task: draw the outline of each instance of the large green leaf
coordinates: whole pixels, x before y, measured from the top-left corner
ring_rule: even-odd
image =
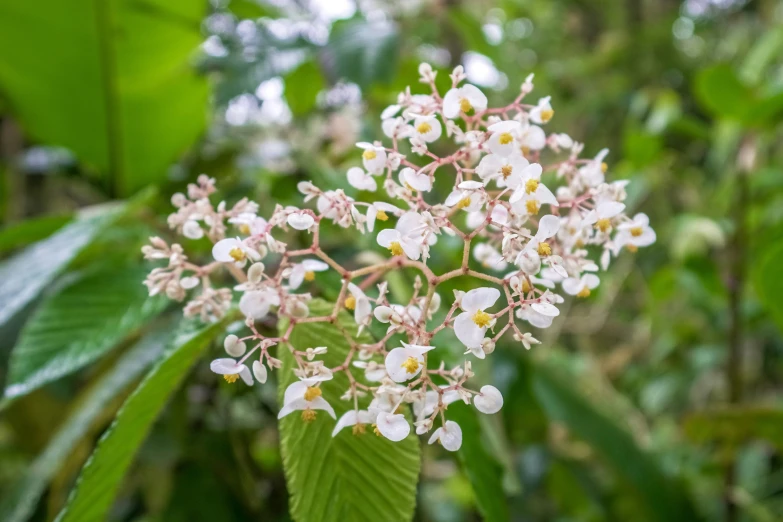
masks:
[[[162,311],[168,301],[162,296],[148,297],[147,290],[141,283],[146,273],[144,267],[133,266],[119,269],[112,267],[82,275],[45,300],[26,324],[11,355],[7,386],[5,392],[6,398],[15,398],[83,367],[103,355]]]
[[[484,434],[475,409],[458,402],[449,407],[448,418],[458,423],[462,429],[463,437],[462,445],[458,452],[458,457],[471,483],[479,510],[484,520],[490,522],[510,520],[503,485],[503,479],[504,469],[487,449],[484,440]]]
[[[701,70],[695,80],[694,87],[696,98],[706,110],[715,116],[741,120],[754,100],[753,92],[745,85],[739,79],[731,66],[727,64],[719,64]]]
[[[156,330],[143,338],[117,361],[111,370],[104,375],[88,390],[85,398],[71,414],[45,449],[28,468],[25,473],[11,488],[0,503],[0,520],[7,522],[22,522],[28,519],[32,514],[41,495],[56,472],[67,459],[80,440],[85,437],[90,430],[94,421],[100,416],[106,406],[135,380],[162,353],[165,342],[171,333]]]
[[[76,0],[65,2],[54,0],[0,2],[0,48],[14,50],[5,53],[0,63],[0,87],[26,131],[37,141],[68,147],[86,164],[108,174],[117,193],[128,193],[164,177],[168,165],[182,153],[203,130],[206,121],[207,81],[197,76],[189,64],[190,57],[201,41],[200,26],[208,2],[185,0]]]
[[[292,112],[296,116],[304,115],[311,111],[316,105],[316,101],[317,94],[324,88],[324,81],[318,65],[313,61],[306,61],[295,70],[285,77],[285,94],[287,102]]]
[[[4,324],[36,297],[85,246],[106,226],[120,214],[121,206],[113,205],[100,209],[92,209],[74,222],[66,226],[47,239],[32,245],[0,265],[0,326]]]
[[[544,410],[552,420],[563,423],[573,434],[586,442],[601,455],[637,496],[651,520],[671,522],[693,522],[699,519],[683,486],[677,479],[664,475],[652,456],[640,449],[631,435],[602,413],[570,386],[554,377],[543,365],[539,365],[533,372],[533,391]]]
[[[349,20],[339,21],[335,23],[325,50],[325,58],[338,77],[349,80],[365,88],[376,82],[389,83],[395,74],[399,51],[399,32],[396,24],[385,20],[369,21],[359,18]]]
[[[295,412],[280,421],[281,449],[290,498],[290,512],[296,522],[406,521],[413,517],[420,461],[418,440],[413,433],[403,441],[395,443],[374,434],[369,426],[365,434],[354,436],[351,429],[344,429],[335,438],[330,435],[336,423],[324,412],[319,412],[313,423],[305,424]],[[348,351],[348,344],[337,328],[329,323],[306,323],[295,326],[290,342],[296,349],[303,350],[309,347],[328,346],[328,352],[324,358],[325,364],[331,368],[345,361]],[[344,373],[338,373],[333,380],[322,384],[323,397],[333,406],[338,417],[352,409],[352,404],[339,398],[349,386]],[[286,387],[297,379],[292,372],[293,356],[282,346],[279,355],[283,362],[278,395],[281,400]],[[329,315],[332,306],[322,301],[312,301],[310,305],[311,315]],[[343,311],[338,319],[340,323],[356,339],[356,323]],[[372,342],[366,333],[360,337],[360,342]],[[359,405],[366,407],[368,401],[365,397]]]
[[[690,439],[699,444],[720,443],[724,450],[735,451],[750,440],[763,439],[775,446],[779,450],[783,450],[783,410],[779,408],[752,406],[737,406],[730,408],[698,412],[690,415],[685,421],[685,433]]]
[[[158,362],[122,406],[111,426],[102,437],[93,453],[82,470],[76,485],[70,495],[66,505],[56,518],[57,522],[89,522],[105,520],[123,478],[141,444],[172,393],[177,389],[203,351],[235,315],[229,313],[223,320],[194,330],[191,321],[186,321],[186,331],[179,333]]]
[[[783,290],[783,280],[780,276],[780,268],[783,261],[783,241],[775,241],[766,245],[760,252],[758,259],[754,264],[751,272],[755,290],[760,300],[780,330],[783,331],[783,301],[781,297]]]
[[[2,254],[28,245],[46,238],[64,226],[74,218],[71,214],[45,216],[28,219],[20,222],[8,225],[0,229],[0,254]]]

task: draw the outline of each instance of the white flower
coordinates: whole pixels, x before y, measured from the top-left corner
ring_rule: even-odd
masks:
[[[403,106],[395,104],[387,107],[383,110],[380,116],[381,119],[384,120],[391,118],[397,115],[402,107]]]
[[[547,328],[551,326],[554,318],[560,314],[559,309],[550,303],[539,302],[531,305],[525,304],[518,308],[516,314],[518,318],[528,321],[531,325],[540,328]]]
[[[398,442],[406,438],[410,432],[410,425],[403,414],[395,414],[381,411],[377,416],[376,421],[376,426],[381,435],[394,442]]]
[[[596,187],[604,183],[607,166],[603,161],[607,155],[609,151],[608,149],[602,149],[590,163],[581,167],[578,172],[585,184],[591,187]]]
[[[295,212],[290,214],[287,219],[287,223],[293,228],[297,230],[307,230],[312,227],[315,222],[313,216],[308,213],[303,211],[299,212]]]
[[[519,154],[515,153],[505,157],[494,154],[489,154],[483,157],[476,169],[476,171],[480,178],[487,182],[494,179],[499,187],[511,186],[512,188],[517,186],[523,181],[522,172],[529,164],[528,160]]]
[[[390,378],[395,382],[401,383],[413,378],[421,372],[424,365],[424,354],[433,349],[433,346],[424,346],[408,344],[402,341],[403,347],[399,347],[392,350],[387,354],[385,361],[386,370]]]
[[[482,359],[486,356],[481,346],[486,331],[493,321],[492,317],[483,310],[493,306],[500,296],[500,291],[495,288],[485,287],[471,290],[462,297],[460,305],[463,311],[455,320],[454,330],[457,337],[473,354]]]
[[[371,233],[374,229],[375,221],[378,220],[384,221],[388,220],[388,216],[387,212],[395,213],[400,212],[400,209],[390,204],[383,202],[377,202],[368,206],[366,214],[366,222],[367,230]]]
[[[359,190],[376,191],[377,189],[377,184],[374,178],[359,167],[353,167],[348,170],[347,175],[347,179],[350,185]]]
[[[647,215],[643,213],[637,213],[630,223],[624,223],[618,226],[618,233],[615,239],[618,248],[628,245],[635,247],[645,247],[653,244],[656,240],[656,234],[653,229],[649,226],[649,219]]]
[[[414,132],[413,136],[418,138],[427,143],[433,142],[440,138],[442,131],[442,126],[439,120],[433,115],[415,115],[415,118],[413,126]]]
[[[575,295],[579,297],[588,297],[593,289],[599,285],[600,280],[595,274],[587,273],[578,278],[569,277],[562,281],[562,287],[565,292],[571,295]]]
[[[489,385],[485,385],[480,388],[480,393],[474,396],[473,401],[474,406],[481,412],[487,414],[493,414],[498,412],[503,406],[503,398],[500,392],[493,386]]]
[[[503,157],[507,157],[517,152],[518,148],[518,136],[521,129],[521,124],[516,121],[502,121],[491,125],[487,128],[492,134],[487,143],[490,150],[493,154]]]
[[[530,119],[534,122],[539,124],[546,123],[551,119],[554,114],[550,102],[550,96],[548,96],[543,98],[539,99],[538,104],[534,108],[530,110]]]
[[[339,418],[335,427],[332,432],[332,437],[335,437],[344,427],[354,426],[353,434],[364,433],[364,424],[371,424],[377,416],[372,414],[367,410],[350,410],[344,414]]]
[[[539,273],[540,265],[540,256],[548,256],[552,253],[550,244],[545,241],[556,235],[560,227],[560,220],[557,216],[551,215],[547,215],[542,217],[539,223],[539,228],[535,236],[530,240],[526,246],[517,257],[515,263],[522,268],[526,273],[533,274]],[[528,266],[524,266],[526,260]]]
[[[478,88],[468,83],[462,87],[450,89],[443,98],[443,113],[446,118],[455,118],[461,113],[465,114],[472,110],[479,112],[487,109],[487,98]]]
[[[474,247],[473,252],[474,258],[482,264],[482,266],[496,270],[505,270],[507,267],[507,263],[498,251],[488,243],[479,243]]]
[[[365,150],[362,155],[364,168],[371,174],[381,174],[386,166],[387,154],[384,147],[365,142],[360,142],[355,145],[360,148]]]
[[[366,379],[371,382],[381,382],[385,378],[387,374],[384,366],[374,361],[353,361],[353,366],[364,370],[365,376]]]
[[[212,361],[210,365],[211,371],[219,375],[223,375],[225,380],[229,383],[234,383],[239,377],[248,385],[252,386],[253,380],[249,369],[245,365],[238,362],[231,358],[220,358]]]
[[[315,272],[322,272],[329,269],[329,265],[319,260],[314,260],[308,259],[293,265],[288,276],[290,289],[295,289],[299,288],[304,280],[311,281],[315,280]]]
[[[182,228],[182,234],[187,238],[196,240],[202,238],[204,235],[204,231],[196,220],[190,219],[186,221]]]
[[[258,216],[253,212],[243,212],[235,217],[229,219],[228,222],[236,226],[240,233],[247,235],[256,235],[264,233],[268,223],[266,220]]]
[[[354,311],[354,319],[357,324],[362,326],[368,324],[372,313],[372,306],[370,300],[362,290],[358,286],[353,283],[348,283],[348,289],[351,295],[345,301],[346,308]]]
[[[553,193],[540,180],[542,172],[542,168],[540,164],[534,163],[524,169],[520,174],[519,181],[515,177],[512,181],[518,184],[514,185],[508,184],[511,187],[516,189],[509,199],[513,209],[522,213],[526,212],[533,215],[537,214],[542,204],[557,205],[557,200]]]
[[[232,335],[228,335],[224,341],[224,348],[229,355],[233,357],[241,357],[246,351],[246,344],[240,341],[236,335],[230,334]]]
[[[621,213],[625,208],[624,204],[614,201],[604,201],[597,204],[595,209],[591,210],[583,219],[583,223],[587,225],[595,225],[596,228],[602,232],[607,232],[612,226],[611,219]]]
[[[543,129],[535,125],[526,124],[523,125],[518,134],[518,142],[520,146],[520,150],[524,153],[528,151],[537,151],[543,149],[546,145],[546,135]]]
[[[428,173],[418,173],[412,168],[406,167],[400,171],[399,177],[402,184],[419,191],[426,192],[430,191],[432,187],[432,181]]]
[[[264,288],[260,290],[249,290],[245,292],[240,299],[239,306],[240,311],[247,317],[257,320],[263,319],[269,312],[270,306],[280,306],[280,298],[277,292],[271,288]]]
[[[322,396],[322,391],[320,387],[319,382],[311,379],[305,379],[293,383],[286,388],[284,395],[283,406],[278,415],[278,420],[297,410],[302,410],[302,419],[307,422],[314,420],[316,416],[315,410],[325,410],[332,418],[336,419],[336,415],[332,407]]]
[[[379,245],[389,249],[392,255],[396,256],[404,254],[412,260],[418,260],[422,253],[423,239],[421,235],[424,228],[421,216],[414,212],[408,212],[401,217],[394,229],[385,229],[378,233],[377,240]]]
[[[462,432],[460,427],[455,421],[446,421],[444,425],[436,429],[431,436],[428,443],[432,444],[436,441],[440,442],[444,449],[451,451],[456,451],[461,447],[462,441]]]
[[[252,367],[253,374],[259,383],[264,384],[267,380],[268,373],[267,372],[267,368],[259,361],[254,361]]]
[[[212,252],[213,256],[216,261],[234,263],[238,266],[244,266],[248,258],[254,261],[261,258],[260,254],[254,249],[238,238],[226,238],[216,243],[213,247]]]
[[[461,399],[460,394],[457,390],[449,390],[442,393],[442,396],[438,391],[432,390],[425,392],[424,399],[413,403],[414,414],[418,420],[430,416],[435,412],[436,407],[438,407],[439,399],[446,406]],[[441,388],[447,387],[444,384]]]

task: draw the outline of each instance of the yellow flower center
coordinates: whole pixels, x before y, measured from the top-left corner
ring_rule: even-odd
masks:
[[[357,423],[353,426],[352,431],[353,435],[357,436],[359,435],[363,435],[366,431],[365,425]]]
[[[318,397],[320,397],[322,394],[320,387],[308,387],[307,388],[304,394],[304,399],[307,401],[311,401]]]
[[[498,140],[500,144],[505,145],[510,143],[514,140],[512,134],[505,132],[500,134]]]
[[[377,424],[372,424],[374,434],[377,436],[381,436],[381,433],[377,426]]]
[[[602,173],[606,173],[607,169],[608,171],[608,166],[606,162],[602,162],[601,165],[601,169]]]
[[[643,231],[642,227],[638,226],[637,226],[630,229],[631,235],[634,237],[638,237],[642,235]]]
[[[491,316],[487,313],[479,309],[472,318],[473,322],[480,328],[486,327],[490,324],[491,320]]]
[[[537,249],[538,254],[542,256],[548,256],[552,254],[550,245],[546,242],[540,242]]]
[[[401,367],[405,369],[407,373],[413,374],[418,370],[420,365],[418,360],[414,357],[409,357],[402,363]]]
[[[586,287],[585,287],[576,294],[578,296],[576,297],[584,298],[588,297],[591,293],[590,289]]]
[[[531,291],[531,286],[528,280],[526,278],[522,280],[522,284],[521,288],[523,293],[527,293]]]
[[[460,110],[464,113],[468,113],[473,108],[472,105],[469,100],[465,98],[461,98],[460,101]]]
[[[595,227],[596,228],[600,230],[602,232],[607,232],[611,227],[611,223],[610,219],[606,218],[601,218],[596,222]]]
[[[355,297],[351,296],[350,296],[345,299],[344,304],[345,308],[349,310],[354,310],[356,305],[356,301]]]
[[[372,149],[367,149],[362,154],[363,158],[369,161],[374,159],[377,157],[377,153]]]
[[[401,255],[405,252],[404,251],[400,243],[395,241],[390,244],[389,249],[391,253],[393,256],[397,256]]]
[[[376,219],[383,221],[387,221],[389,219],[387,214],[382,210],[378,210],[376,215]]]
[[[237,247],[233,247],[229,252],[230,257],[236,261],[236,262],[240,262],[245,260],[245,254],[243,250]]]
[[[223,376],[225,381],[230,384],[234,383],[238,380],[239,376],[238,374],[224,374]]]
[[[532,199],[526,201],[526,209],[528,213],[532,215],[536,215],[538,213],[539,209],[539,205],[537,201],[538,200],[532,200]]]
[[[553,117],[554,113],[555,112],[551,109],[545,109],[540,112],[540,117],[542,122],[546,123],[547,122]]]
[[[241,234],[250,235],[251,230],[249,225],[245,223],[241,223],[238,228]]]
[[[627,250],[633,253],[634,253],[638,251],[638,247],[632,244],[627,244],[626,247]]]
[[[315,278],[315,272],[311,271],[307,271],[306,273],[305,271],[304,279],[309,282],[314,280]]]
[[[520,149],[523,155],[527,156],[530,152],[530,148],[528,146],[524,146],[524,145],[520,147]]]
[[[580,248],[584,246],[585,244],[583,240],[581,239],[577,239],[576,243],[575,241],[575,246],[578,248]]]
[[[512,174],[513,168],[511,165],[505,165],[500,169],[504,179],[506,179]]]
[[[311,409],[306,409],[302,411],[301,418],[303,422],[308,423],[313,422],[316,418],[317,412]]]
[[[425,134],[431,131],[432,130],[432,126],[427,122],[421,122],[416,128],[417,132],[420,134]]]
[[[470,197],[466,197],[462,199],[456,204],[457,208],[467,208],[470,204],[471,202]]]
[[[535,179],[530,179],[526,181],[525,185],[525,189],[527,194],[531,194],[535,192],[537,189],[539,185],[539,181]]]

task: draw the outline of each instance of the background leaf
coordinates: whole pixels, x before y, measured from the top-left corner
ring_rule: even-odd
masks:
[[[755,290],[761,302],[769,312],[779,329],[783,332],[783,301],[781,297],[783,293],[783,280],[780,276],[780,268],[783,261],[783,242],[777,241],[769,244],[758,254],[759,259],[754,265],[751,274]]]
[[[694,90],[697,99],[705,109],[715,116],[736,119],[741,119],[754,99],[752,91],[742,83],[730,65],[726,64],[720,64],[703,69],[699,72],[696,78]]]
[[[140,283],[148,271],[143,267],[130,267],[120,270],[110,267],[81,276],[44,301],[26,324],[12,353],[5,396],[9,398],[18,397],[87,365],[103,355],[162,311],[169,304],[163,296],[148,297],[147,289]]]
[[[321,72],[317,64],[313,61],[307,61],[302,64],[285,78],[285,94],[286,100],[294,116],[301,116],[311,111],[316,105],[316,96],[323,89],[325,85]]]
[[[395,443],[375,434],[369,425],[365,434],[354,436],[348,427],[334,437],[330,436],[336,422],[324,412],[319,412],[315,421],[306,425],[295,411],[280,421],[281,449],[290,497],[291,516],[296,522],[403,521],[413,518],[420,462],[419,442],[413,431],[405,440]],[[343,336],[335,326],[325,323],[306,323],[295,326],[290,343],[298,350],[319,346],[328,346],[328,352],[323,358],[326,367],[335,367],[345,360],[349,347]],[[323,396],[334,408],[338,419],[353,406],[339,398],[349,386],[344,373],[338,373],[334,379],[322,384]],[[286,348],[278,352],[283,364],[278,396],[281,401],[286,387],[297,380],[292,371],[295,361]],[[329,315],[333,306],[317,299],[309,303],[312,316]],[[338,321],[355,339],[357,328],[352,319],[343,310]],[[373,342],[365,332],[359,342]],[[369,401],[365,397],[359,404],[365,408]]]
[[[74,216],[69,215],[58,215],[46,216],[30,219],[3,227],[0,231],[0,255],[16,249],[44,239],[51,235],[72,220]]]
[[[399,52],[399,35],[397,26],[392,22],[384,20],[369,21],[358,19],[337,22],[334,26],[326,50],[325,57],[338,77],[354,82],[364,88],[373,83],[389,83],[394,76]]]
[[[88,522],[105,520],[119,486],[136,452],[171,395],[179,386],[193,365],[206,347],[222,331],[233,316],[229,313],[224,319],[194,331],[192,321],[182,321],[187,331],[178,334],[159,362],[147,375],[123,405],[111,426],[102,437],[92,455],[84,467],[66,505],[56,518],[57,522]]]

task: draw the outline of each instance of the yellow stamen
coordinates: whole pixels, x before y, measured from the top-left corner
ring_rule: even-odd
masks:
[[[510,143],[513,141],[513,137],[510,133],[506,132],[499,134],[499,138],[498,140],[501,145],[505,145]]]
[[[239,376],[238,374],[224,374],[223,376],[225,381],[230,384],[234,383],[238,380]]]
[[[404,187],[408,190],[412,192],[415,190],[409,183],[405,182],[404,185]]]
[[[425,122],[421,122],[416,128],[416,129],[419,134],[425,134],[431,131],[432,127],[429,123]]]
[[[414,357],[409,357],[402,363],[401,367],[405,369],[407,373],[413,374],[418,370],[420,365],[418,360]]]
[[[523,155],[527,156],[530,152],[530,148],[527,146],[521,146],[520,149]]]
[[[526,209],[528,213],[532,215],[536,215],[539,211],[539,205],[537,201],[538,200],[527,200],[526,203]]]
[[[241,223],[238,228],[241,234],[250,235],[251,230],[249,225],[245,223]]]
[[[578,248],[580,248],[584,246],[585,244],[583,240],[582,239],[578,239],[575,243],[575,246]]]
[[[541,111],[540,112],[540,117],[541,121],[545,123],[549,121],[553,117],[554,113],[554,110],[550,109],[545,109]]]
[[[522,280],[522,284],[521,288],[523,293],[527,293],[531,291],[531,286],[528,280],[526,278]]]
[[[245,254],[243,250],[237,247],[233,247],[229,252],[230,257],[236,261],[236,262],[240,262],[245,260]]]
[[[473,108],[472,105],[469,100],[465,98],[461,98],[460,101],[460,110],[464,113],[468,113]]]
[[[606,218],[602,218],[597,221],[594,227],[598,229],[602,232],[607,232],[611,227],[611,223],[610,219]]]
[[[501,168],[501,172],[503,176],[504,179],[506,179],[512,174],[513,168],[511,165],[506,165],[502,167]]]
[[[589,288],[585,287],[577,293],[577,297],[584,298],[590,296],[591,292]]]
[[[466,197],[462,199],[456,204],[457,208],[466,208],[470,205],[471,201],[469,197]]]
[[[381,436],[381,433],[377,426],[377,424],[372,424],[374,434],[377,436]]]
[[[633,253],[637,252],[638,251],[638,247],[635,245],[631,244],[627,244],[626,247],[627,250]]]
[[[539,185],[539,181],[535,179],[530,179],[526,181],[525,185],[525,189],[527,194],[531,194],[535,192],[537,189]]]
[[[304,399],[307,401],[311,401],[318,397],[320,397],[322,394],[320,387],[308,387],[307,388],[304,394]]]
[[[550,245],[546,242],[540,242],[537,249],[538,254],[542,256],[548,256],[552,254]]]
[[[490,324],[491,320],[491,316],[482,310],[478,310],[474,315],[472,319],[475,324],[481,328],[486,327]]]
[[[387,214],[382,210],[378,210],[375,218],[381,221],[386,221],[389,219]]]
[[[363,158],[369,161],[374,159],[377,157],[377,153],[372,149],[366,149],[363,153]]]
[[[301,418],[303,422],[308,423],[313,422],[316,418],[317,412],[311,409],[306,409],[302,411]]]
[[[315,277],[315,272],[311,271],[307,271],[306,273],[305,271],[304,279],[309,282],[314,281]]]
[[[363,424],[358,424],[358,423],[353,426],[352,431],[353,435],[357,436],[365,434],[366,430],[365,425]]]
[[[601,165],[601,169],[602,173],[606,173],[607,169],[608,171],[608,166],[606,162],[602,162]]]
[[[633,237],[637,237],[641,236],[643,232],[643,228],[639,226],[637,226],[630,229],[631,234]]]
[[[354,310],[356,305],[356,301],[355,297],[351,296],[350,296],[345,299],[344,304],[345,308],[349,310]]]
[[[391,253],[393,256],[397,256],[401,255],[405,252],[404,251],[400,243],[395,241],[390,244],[389,249]]]

